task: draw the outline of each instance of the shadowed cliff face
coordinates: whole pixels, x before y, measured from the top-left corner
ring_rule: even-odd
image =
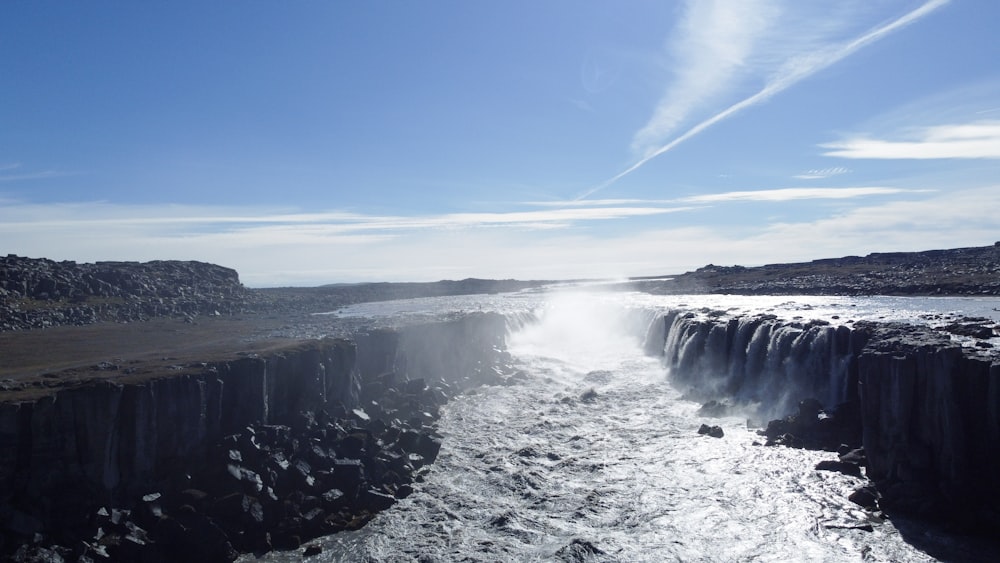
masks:
[[[247,358],[205,365],[199,373],[163,377],[132,384],[101,382],[64,390],[33,402],[0,404],[0,489],[5,503],[22,499],[45,499],[58,505],[61,496],[48,494],[63,487],[89,492],[105,503],[120,500],[185,472],[188,465],[197,463],[211,443],[254,422],[283,423],[300,410],[315,410],[338,402],[349,408],[356,404],[358,384],[353,343],[326,339],[262,358]],[[43,516],[56,509],[42,506]]]
[[[954,514],[963,521],[975,521],[983,530],[1000,530],[1000,518],[995,511],[1000,495],[1000,485],[995,478],[1000,472],[1000,359],[961,348],[941,336],[913,330],[911,326],[875,326],[873,342],[859,356],[859,389],[864,421],[864,444],[869,459],[868,474],[883,490],[886,507],[929,516]]]
[[[911,325],[858,322],[852,327],[784,322],[764,317],[714,318],[673,311],[663,318],[662,354],[672,381],[692,398],[707,402],[708,407],[737,409],[759,420],[791,413],[801,401],[818,399],[817,407],[829,412],[848,412],[860,418],[856,436],[841,437],[864,445],[867,475],[879,487],[883,508],[931,518],[950,518],[968,529],[993,533],[1000,530],[995,507],[1000,501],[1000,487],[994,477],[1000,473],[1000,359],[992,348],[963,347],[941,332]]]
[[[470,386],[499,381],[505,329],[502,316],[485,314],[418,326],[371,331],[358,337],[358,342],[330,339],[300,343],[257,356],[178,367],[180,372],[126,382],[107,380],[63,389],[33,401],[0,403],[0,552],[10,551],[39,532],[68,546],[87,533],[99,507],[147,507],[140,499],[154,492],[170,504],[192,486],[226,487],[257,483],[241,493],[268,518],[254,526],[276,526],[274,536],[285,540],[361,525],[375,511],[391,506],[394,494],[405,495],[406,473],[431,460],[440,444],[423,429],[439,401]],[[288,524],[278,515],[293,505],[300,521],[309,503],[298,498],[313,485],[288,489],[290,480],[279,475],[298,470],[304,483],[328,483],[347,490],[330,489],[326,506],[332,514],[310,512],[322,525]],[[201,501],[208,513],[205,526],[226,528],[248,515],[227,505],[216,490]],[[252,538],[229,535],[228,543],[252,550],[270,547],[263,530]],[[161,516],[144,522],[135,517],[162,546],[170,543]],[[232,458],[218,475],[219,448]],[[315,465],[325,471],[312,476],[307,454]],[[338,521],[337,511],[358,516]],[[187,526],[175,512],[177,526]],[[320,450],[304,449],[315,441]],[[232,554],[232,547],[213,553]]]

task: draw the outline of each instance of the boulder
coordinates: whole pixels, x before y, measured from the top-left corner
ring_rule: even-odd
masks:
[[[719,426],[710,426],[706,424],[702,424],[698,430],[698,434],[703,435],[707,435],[711,437],[717,438],[721,438],[725,435],[723,429]]]

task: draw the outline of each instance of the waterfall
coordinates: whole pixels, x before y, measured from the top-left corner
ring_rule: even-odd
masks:
[[[850,329],[816,322],[804,323],[782,321],[770,316],[728,317],[718,312],[696,312],[670,311],[660,316],[661,322],[652,324],[647,335],[647,351],[656,349],[648,343],[655,337],[663,344],[661,354],[670,379],[694,400],[729,400],[762,416],[777,417],[789,413],[798,402],[806,398],[816,398],[829,408],[857,397],[850,385],[852,359],[855,354],[850,344]]]

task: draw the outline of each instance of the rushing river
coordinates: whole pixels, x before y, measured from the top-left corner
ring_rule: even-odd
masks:
[[[450,310],[531,310],[534,321],[513,327],[507,345],[520,376],[516,385],[483,388],[455,399],[444,408],[438,429],[445,438],[439,457],[416,485],[414,493],[358,531],[333,535],[313,542],[323,547],[315,561],[928,561],[947,553],[957,560],[984,557],[972,544],[939,533],[882,520],[848,501],[847,496],[864,482],[859,478],[813,469],[817,462],[834,454],[758,445],[763,441],[742,417],[711,419],[697,417],[698,404],[682,399],[658,359],[643,354],[644,327],[660,307],[714,307],[739,312],[775,312],[787,317],[917,319],[934,323],[934,314],[958,310],[969,315],[989,315],[995,300],[948,303],[921,300],[896,303],[893,299],[673,297],[667,298],[633,295],[533,294],[369,304],[342,311],[338,315],[379,317],[435,315]],[[726,435],[721,440],[697,434],[700,423],[722,426]],[[268,560],[299,560],[300,553],[267,555]]]

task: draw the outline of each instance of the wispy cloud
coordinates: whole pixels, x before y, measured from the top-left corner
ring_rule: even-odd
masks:
[[[417,216],[380,216],[338,212],[314,213],[293,213],[269,211],[265,209],[220,209],[192,206],[127,206],[102,203],[74,203],[70,204],[30,205],[9,204],[0,210],[0,232],[77,228],[144,227],[151,228],[168,227],[175,231],[211,227],[216,230],[247,229],[264,227],[297,229],[330,235],[378,231],[397,232],[412,230],[500,227],[525,228],[556,228],[589,221],[601,221],[679,212],[689,208],[658,206],[570,207],[540,211],[521,211],[486,213],[459,213]]]
[[[0,174],[0,182],[8,182],[34,180],[58,177],[69,176],[73,174],[48,170],[47,171],[31,172],[19,174]],[[18,168],[16,166],[11,168],[12,169]]]
[[[674,204],[678,200],[657,200],[635,199],[594,199],[592,200],[568,200],[546,201],[533,201],[523,202],[523,205],[543,207],[583,207],[606,206],[638,206],[657,205]]]
[[[735,191],[659,200],[619,199],[581,200],[544,202],[525,202],[525,205],[549,207],[566,207],[571,206],[580,207],[614,205],[627,205],[641,207],[671,205],[696,205],[701,206],[712,203],[766,201],[771,202],[782,202],[812,199],[848,199],[872,196],[923,192],[928,191],[895,187],[862,186],[856,187],[821,188],[803,187]]]
[[[959,189],[941,193],[891,188],[794,188],[694,196],[681,201],[604,200],[608,209],[580,206],[501,213],[444,214],[411,217],[379,216],[335,211],[310,213],[278,208],[119,205],[106,203],[34,204],[5,201],[0,207],[0,236],[6,252],[79,261],[177,259],[209,261],[236,268],[249,285],[316,284],[337,281],[414,281],[469,277],[544,279],[641,275],[682,272],[710,263],[747,265],[873,252],[992,244],[1000,230],[1000,217],[982,211],[1000,206],[998,185],[973,189]],[[812,218],[776,223],[763,217],[751,217],[749,221],[695,226],[669,221],[626,223],[631,228],[613,230],[559,228],[566,226],[593,225],[619,217],[655,216],[700,206],[757,201],[784,201],[815,198],[856,197],[870,205],[816,207]],[[866,200],[862,197],[903,192],[906,198]]]
[[[847,199],[880,195],[887,195],[918,191],[905,189],[888,187],[849,187],[847,188],[788,188],[767,190],[745,191],[735,191],[723,193],[694,196],[683,198],[679,201],[689,203],[715,203],[739,201],[756,201],[779,202],[809,199]]]
[[[831,29],[837,30],[837,23],[825,22],[817,36],[803,37],[800,29],[784,30],[792,41],[783,42],[784,37],[776,33],[754,35],[738,28],[729,28],[724,25],[725,19],[720,19],[714,31],[719,34],[739,30],[738,38],[762,41],[766,39],[780,45],[784,55],[776,49],[768,58],[776,61],[756,69],[757,73],[767,76],[764,87],[752,95],[726,107],[694,125],[681,134],[655,148],[652,132],[671,131],[671,127],[663,127],[659,124],[675,123],[664,117],[674,115],[666,109],[674,98],[669,96],[659,104],[653,118],[637,135],[643,147],[638,161],[606,181],[582,193],[578,198],[584,199],[609,186],[661,155],[718,123],[750,107],[762,103],[806,78],[838,62],[880,39],[917,21],[947,4],[951,0],[928,0],[924,4],[900,17],[848,40],[823,40],[831,34]],[[677,94],[677,106],[685,117],[689,117],[687,98]],[[739,66],[725,67],[723,58],[719,62],[732,73]],[[717,77],[712,84],[721,85],[727,81]],[[753,48],[738,41],[744,51]],[[856,22],[844,21],[842,28]],[[730,9],[742,2],[734,2]],[[716,38],[725,43],[726,38]]]
[[[812,169],[792,177],[796,179],[809,180],[824,179],[850,172],[849,168],[841,167],[830,167],[832,168],[816,169]]]
[[[774,2],[766,0],[731,0],[688,2],[686,12],[669,47],[673,59],[674,77],[671,85],[659,102],[647,124],[635,134],[632,144],[633,151],[643,158],[649,157],[658,150],[663,140],[687,120],[692,112],[703,107],[729,88],[746,68],[756,46],[773,23],[778,10]]]
[[[830,149],[823,155],[835,157],[858,159],[1000,159],[1000,121],[977,121],[970,123],[932,126],[911,131],[902,135],[902,140],[877,139],[866,136],[855,136],[842,141],[823,144],[823,148]]]

